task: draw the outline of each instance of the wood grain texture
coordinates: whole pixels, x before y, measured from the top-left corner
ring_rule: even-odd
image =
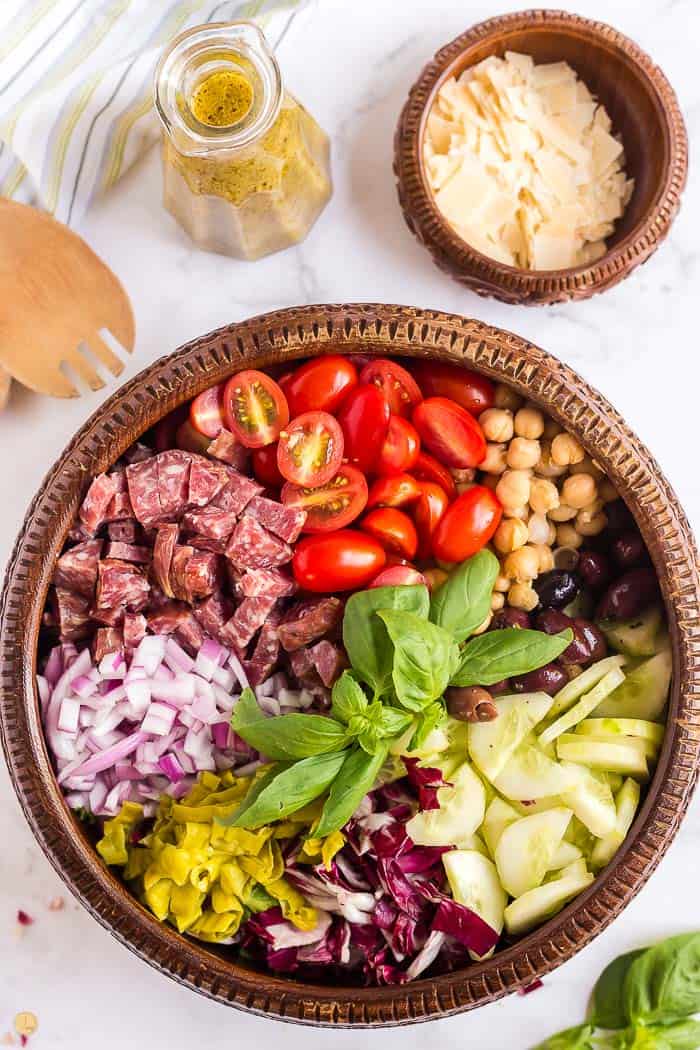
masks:
[[[575,954],[612,921],[645,883],[674,837],[694,789],[700,757],[700,570],[691,532],[677,500],[653,458],[605,399],[565,365],[513,334],[458,316],[397,306],[349,304],[281,310],[215,331],[180,348],[127,383],[84,425],[47,476],[30,507],[11,557],[0,602],[0,726],[8,765],[21,805],[43,851],[83,906],[124,945],[166,975],[204,995],[247,1011],[307,1024],[352,1027],[405,1024],[469,1010],[529,984]],[[652,555],[661,583],[673,642],[674,672],[669,725],[655,777],[623,848],[591,887],[548,923],[486,961],[445,976],[397,987],[364,989],[316,985],[260,973],[236,962],[230,952],[187,939],[159,922],[138,903],[102,863],[62,799],[44,744],[34,683],[39,624],[54,562],[90,478],[107,467],[146,429],[169,410],[241,367],[259,367],[323,352],[402,355],[463,363],[511,384],[566,426],[599,461],[632,509]]]
[[[426,66],[411,89],[395,130],[394,168],[399,198],[407,225],[444,271],[477,294],[514,304],[537,305],[584,299],[616,285],[652,255],[667,234],[678,209],[688,173],[688,146],[686,130],[675,93],[661,70],[634,42],[607,25],[558,11],[532,10],[493,18],[472,28],[442,48]],[[523,270],[504,265],[474,250],[452,229],[437,208],[424,171],[422,143],[426,119],[438,90],[445,80],[491,55],[503,56],[505,50],[525,51],[537,62],[567,61],[606,108],[613,122],[613,132],[621,135],[625,150],[627,174],[635,179],[635,193],[608,244],[607,254],[591,265],[556,271]]]

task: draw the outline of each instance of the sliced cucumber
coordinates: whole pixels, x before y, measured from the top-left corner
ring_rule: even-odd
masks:
[[[473,851],[479,853],[485,857],[489,857],[489,852],[485,843],[479,834],[473,834],[465,837],[455,844],[457,850]]]
[[[571,808],[576,816],[594,836],[599,837],[607,835],[614,829],[616,820],[616,809],[614,797],[605,774],[597,772],[582,765],[564,762],[564,767],[576,777],[575,786],[563,796],[564,803]]]
[[[598,707],[600,703],[624,681],[625,675],[619,667],[615,667],[605,674],[590,691],[586,693],[571,707],[545,729],[539,736],[539,743],[544,746],[552,742],[564,732],[583,720]]]
[[[483,784],[469,763],[465,762],[452,776],[451,786],[445,786],[438,789],[439,809],[419,812],[406,824],[407,833],[416,844],[429,846],[452,845],[475,833],[483,821],[485,810],[485,792]]]
[[[557,848],[553,856],[548,869],[550,871],[556,871],[564,868],[572,864],[583,857],[581,849],[573,844],[563,839]]]
[[[586,693],[590,691],[603,677],[614,669],[623,666],[625,659],[624,655],[619,654],[614,656],[608,657],[593,664],[561,689],[555,696],[549,714],[549,718],[555,718],[570,707]]]
[[[601,774],[605,777],[614,796],[622,785],[624,780],[623,776],[620,774],[607,771]]]
[[[591,619],[594,608],[594,602],[591,593],[585,589],[581,589],[573,600],[566,605],[562,610],[563,613],[571,618],[581,617],[587,619]]]
[[[565,835],[565,840],[576,846],[581,850],[584,857],[589,857],[596,840],[586,826],[574,815]]]
[[[529,891],[511,903],[505,910],[504,916],[506,931],[513,936],[525,933],[555,914],[571,899],[588,887],[594,879],[594,874],[587,872],[583,874],[573,874],[561,877]]]
[[[576,734],[565,734],[557,739],[557,749],[560,760],[582,764],[598,770],[615,772],[641,779],[647,779],[648,773],[644,742],[633,738],[602,738],[583,736]]]
[[[641,663],[626,676],[625,681],[595,710],[596,717],[633,718],[651,721],[663,721],[663,713],[668,696],[672,673],[672,657],[670,648],[665,648],[649,659]]]
[[[560,878],[577,877],[584,877],[588,873],[585,859],[579,857],[560,871]]]
[[[512,897],[518,897],[541,884],[572,817],[572,811],[564,807],[554,809],[519,819],[504,829],[495,851],[495,863],[502,886]]]
[[[653,605],[638,617],[623,621],[617,621],[612,619],[599,621],[599,626],[605,635],[609,645],[617,651],[634,656],[652,656],[656,651],[655,643],[662,621],[662,609],[657,605]]]
[[[628,778],[624,782],[615,798],[616,808],[616,822],[614,830],[609,834],[597,841],[591,855],[591,866],[597,871],[606,866],[612,859],[624,840],[634,819],[640,800],[640,786],[635,780]]]
[[[490,722],[475,723],[469,724],[468,740],[469,754],[482,773],[492,782],[531,729],[546,715],[552,705],[552,698],[542,692],[497,698],[494,702],[499,716]]]
[[[401,756],[413,757],[422,760],[430,756],[442,753],[448,749],[450,744],[449,737],[442,727],[432,730],[419,749],[408,751],[408,745],[415,731],[415,726],[411,726],[403,735],[395,740],[390,746],[390,753]],[[467,757],[465,752],[462,761]]]
[[[605,737],[618,735],[635,737],[648,740],[660,746],[664,738],[665,728],[663,724],[636,718],[602,718],[596,717],[582,721],[577,727],[576,732],[582,735],[605,736]]]
[[[458,849],[445,854],[442,859],[447,877],[454,899],[478,914],[490,927],[500,934],[504,921],[504,912],[508,899],[499,879],[496,867],[491,860],[474,851]],[[480,959],[478,955],[470,953],[474,959]]]
[[[520,814],[514,807],[497,796],[491,801],[486,810],[481,830],[491,856],[495,855],[495,850],[501,835],[507,826],[518,819]]]
[[[510,758],[494,781],[494,785],[500,793],[508,799],[519,800],[534,800],[554,795],[560,795],[574,785],[572,779],[564,770],[559,763],[550,759],[539,747],[525,742]]]
[[[511,800],[511,804],[517,811],[519,816],[527,816],[561,806],[565,804],[560,794],[553,796],[544,796],[538,799],[529,799],[524,801],[516,800]]]

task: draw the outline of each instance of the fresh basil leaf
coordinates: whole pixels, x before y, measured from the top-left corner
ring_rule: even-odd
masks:
[[[440,724],[445,715],[445,710],[443,705],[438,700],[428,706],[418,717],[415,731],[408,745],[408,750],[413,751],[419,749],[425,742],[430,733]]]
[[[412,719],[411,715],[397,708],[385,705],[382,705],[382,711],[378,726],[378,731],[381,738],[387,739],[399,736],[406,731],[411,723]]]
[[[384,625],[376,615],[379,609],[403,610],[423,619],[427,619],[430,603],[428,591],[424,585],[407,585],[403,586],[374,588],[351,595],[346,604],[343,622],[343,642],[352,666],[357,676],[371,688],[377,697],[390,693],[392,682],[393,648]]]
[[[394,656],[392,678],[397,697],[401,705],[411,711],[419,712],[443,694],[450,680],[459,659],[459,650],[448,631],[410,613],[381,609],[377,614],[385,625],[394,647]]]
[[[430,620],[449,631],[457,642],[462,642],[483,623],[490,611],[493,585],[499,572],[499,562],[492,552],[482,549],[451,572],[448,578],[431,596]]]
[[[564,1030],[554,1035],[537,1045],[533,1050],[589,1050],[592,1046],[591,1039],[593,1035],[593,1025],[585,1023]]]
[[[334,684],[332,691],[331,715],[342,723],[347,724],[353,715],[361,715],[366,711],[368,704],[367,698],[361,686],[349,671],[344,671]]]
[[[624,1007],[632,1022],[646,1025],[671,1023],[689,1015],[700,1012],[700,933],[691,933],[671,937],[648,949],[633,961],[627,972],[624,983]]]
[[[357,741],[361,749],[368,755],[374,755],[380,747],[379,736],[376,727],[369,726],[357,736]]]
[[[623,996],[623,987],[628,970],[636,958],[643,954],[646,949],[639,949],[619,956],[606,967],[598,979],[593,991],[591,1020],[595,1025],[607,1029],[620,1029],[626,1027],[630,1020],[625,1007]]]
[[[227,826],[231,825],[251,807],[258,797],[268,786],[281,771],[291,768],[291,763],[277,763],[268,764],[259,771],[238,807],[224,818],[214,818],[217,823]]]
[[[341,770],[334,781],[322,812],[318,826],[313,829],[313,838],[323,838],[342,827],[351,817],[364,797],[373,787],[387,754],[387,747],[383,744],[374,754],[367,754],[362,750],[353,750],[348,752]]]
[[[697,1050],[700,1045],[700,1022],[690,1019],[666,1025],[655,1025],[638,1029],[640,1037],[635,1039],[631,1046],[635,1050],[646,1050],[647,1046],[651,1050]]]
[[[450,681],[451,685],[461,686],[480,685],[487,686],[513,676],[521,675],[537,669],[554,660],[565,650],[572,640],[573,634],[569,628],[555,635],[549,635],[538,631],[514,628],[507,628],[486,633],[470,640],[464,648],[459,666]]]
[[[230,822],[235,826],[251,830],[287,817],[323,794],[333,782],[340,771],[347,756],[347,750],[302,759],[283,769],[270,779],[251,804]]]
[[[252,747],[270,759],[286,761],[295,760],[342,749],[347,742],[346,728],[339,722],[326,716],[302,714],[289,714],[276,717],[266,717],[261,710],[251,689],[245,689],[233,710],[230,723],[234,731]]]

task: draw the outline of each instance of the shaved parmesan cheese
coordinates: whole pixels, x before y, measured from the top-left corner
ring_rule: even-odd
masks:
[[[551,270],[586,265],[605,254],[605,238],[611,235],[633,193],[634,183],[625,176],[623,144],[612,134],[610,117],[566,62],[536,65],[530,56],[508,51],[504,58],[490,57],[442,84],[428,118],[423,146],[426,174],[438,207],[455,231],[478,251],[505,264],[526,269]]]

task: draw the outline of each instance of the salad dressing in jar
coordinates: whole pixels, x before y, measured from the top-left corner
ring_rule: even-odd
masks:
[[[308,112],[283,87],[279,67],[261,31],[250,22],[198,26],[178,36],[161,58],[155,77],[155,105],[164,128],[163,141],[164,205],[199,247],[244,259],[256,259],[302,240],[331,196],[329,139]]]

